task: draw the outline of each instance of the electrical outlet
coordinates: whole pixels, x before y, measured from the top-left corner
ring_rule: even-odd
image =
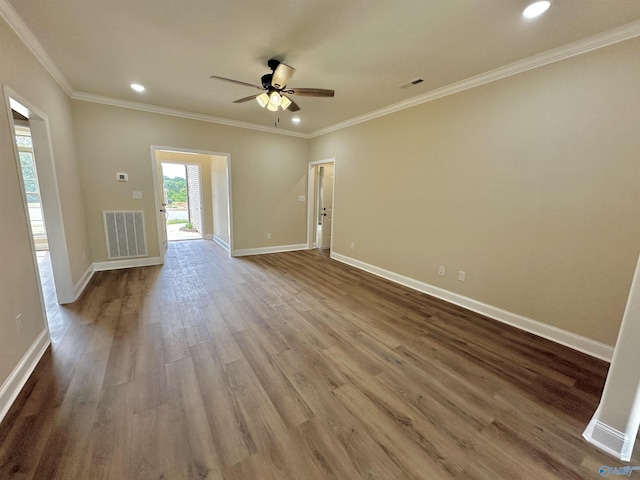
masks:
[[[271,239],[272,238],[272,234],[271,233],[267,233],[267,239]]]
[[[142,192],[140,191],[133,191],[133,198],[136,199],[142,199]]]
[[[350,248],[353,249],[355,249],[355,243],[353,242],[350,243]]]
[[[445,276],[446,270],[445,266],[439,266],[438,275],[443,276]]]
[[[299,197],[298,195],[298,201],[303,202],[307,199],[305,197],[304,195],[300,195]]]
[[[21,332],[22,325],[21,322],[21,313],[15,317],[16,323],[17,333],[20,334]]]
[[[464,271],[459,271],[458,274],[458,280],[464,282],[466,278],[466,272]]]

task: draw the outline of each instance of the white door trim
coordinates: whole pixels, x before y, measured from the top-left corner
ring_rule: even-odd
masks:
[[[307,208],[307,249],[314,248],[315,243],[313,242],[316,214],[315,209],[316,185],[317,183],[315,166],[326,164],[333,164],[334,168],[332,196],[333,213],[331,223],[331,227],[332,231],[330,245],[330,250],[333,251],[334,228],[333,230],[335,215],[335,192],[336,170],[336,165],[335,158],[325,159],[326,160],[313,161],[308,163],[308,169]]]

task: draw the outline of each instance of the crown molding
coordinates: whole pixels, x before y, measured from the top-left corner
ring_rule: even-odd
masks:
[[[38,40],[19,15],[12,5],[6,0],[0,0],[0,14],[21,40],[65,92],[70,96],[75,91],[64,75],[59,69]]]
[[[270,133],[290,136],[307,139],[312,137],[307,134],[274,128],[246,122],[239,121],[203,114],[196,113],[148,104],[129,101],[80,92],[74,92],[70,97],[75,100],[101,104],[137,110],[152,113],[165,115],[206,122]]]
[[[309,137],[314,138],[387,115],[492,82],[586,53],[640,36],[640,21],[634,21],[611,30],[544,52],[504,66],[431,91],[426,93],[350,119],[320,130],[311,133]]]

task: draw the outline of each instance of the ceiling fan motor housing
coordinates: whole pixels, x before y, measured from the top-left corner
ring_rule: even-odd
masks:
[[[269,89],[271,86],[272,79],[273,75],[271,72],[270,74],[266,74],[261,77],[261,79],[262,87],[265,89]]]

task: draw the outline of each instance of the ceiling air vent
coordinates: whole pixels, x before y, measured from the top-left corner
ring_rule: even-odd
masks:
[[[425,80],[421,78],[417,78],[413,80],[404,84],[403,84],[398,87],[402,89],[407,88],[416,85],[423,82]]]

